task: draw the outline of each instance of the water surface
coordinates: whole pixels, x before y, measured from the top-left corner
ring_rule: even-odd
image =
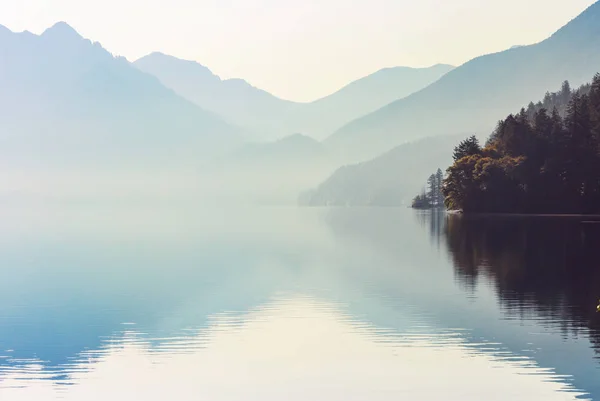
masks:
[[[600,293],[600,226],[574,218],[509,218],[448,216],[401,209],[328,209],[262,208],[198,210],[187,205],[179,207],[72,205],[68,208],[53,205],[43,209],[13,206],[0,212],[0,400],[104,400],[108,399],[181,400],[395,400],[399,399],[536,400],[600,399],[600,314],[594,313]]]

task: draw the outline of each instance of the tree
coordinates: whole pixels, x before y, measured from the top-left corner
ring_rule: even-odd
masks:
[[[548,114],[547,109],[542,108],[535,112],[532,119],[534,123],[533,124],[534,132],[536,136],[540,138],[549,139],[551,134],[552,124],[552,120]]]
[[[480,154],[481,150],[478,139],[474,135],[459,143],[458,147],[455,147],[453,157],[455,162],[464,157]]]
[[[565,103],[569,102],[570,96],[571,98],[572,92],[571,87],[569,81],[565,80],[562,85],[560,93],[560,102]]]
[[[412,208],[417,209],[427,209],[432,208],[425,190],[424,189],[421,194],[418,195],[413,199],[412,204]]]
[[[444,204],[444,196],[442,190],[443,186],[443,182],[444,176],[442,171],[439,167],[436,173],[436,195],[435,205],[438,207],[442,207]]]
[[[530,102],[527,108],[527,118],[531,121],[534,117],[537,111],[535,104],[532,102]]]

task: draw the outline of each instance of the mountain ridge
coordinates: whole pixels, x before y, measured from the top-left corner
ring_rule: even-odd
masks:
[[[325,140],[326,144],[351,161],[366,160],[407,141],[425,137],[465,132],[490,133],[498,117],[513,112],[515,107],[525,104],[545,90],[559,86],[566,78],[576,85],[583,83],[599,69],[600,63],[600,2],[597,2],[545,40],[535,44],[510,49],[477,57],[445,74],[439,80],[407,97],[391,103],[370,114],[354,120],[339,129]]]
[[[60,22],[38,35],[27,32],[15,33],[8,29],[0,29],[0,85],[4,88],[0,95],[0,140],[5,162],[19,163],[34,162],[61,163],[69,160],[87,163],[94,159],[98,162],[110,154],[112,161],[130,162],[137,156],[167,160],[174,155],[185,155],[191,161],[194,149],[200,154],[228,147],[244,136],[241,130],[224,122],[217,116],[200,108],[164,86],[153,76],[140,71],[122,57],[115,57],[98,43],[85,39],[66,23]]]
[[[224,80],[205,66],[195,61],[181,59],[159,52],[154,52],[135,61],[134,65],[143,71],[155,76],[166,86],[202,107],[218,114],[227,120],[253,130],[261,140],[273,140],[297,132],[301,132],[319,140],[333,130],[359,115],[363,115],[392,100],[400,98],[434,81],[454,67],[441,63],[427,68],[395,67],[385,68],[350,83],[332,94],[308,103],[295,102],[279,98],[239,78],[228,79]]]

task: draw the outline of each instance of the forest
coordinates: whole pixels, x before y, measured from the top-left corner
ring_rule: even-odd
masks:
[[[547,93],[543,101],[536,104],[532,103],[515,115],[510,115],[500,122],[483,147],[475,136],[465,139],[454,150],[454,163],[448,169],[442,188],[447,209],[466,212],[564,214],[587,214],[600,213],[600,74],[596,74],[592,82],[573,91],[566,81],[559,92]]]

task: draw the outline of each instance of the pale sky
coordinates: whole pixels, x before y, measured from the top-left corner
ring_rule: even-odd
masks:
[[[37,34],[58,21],[66,21],[84,36],[100,43],[115,55],[122,55],[132,61],[153,51],[158,51],[201,63],[223,78],[239,77],[282,98],[299,101],[309,101],[331,93],[351,81],[385,67],[402,65],[418,67],[441,63],[458,65],[478,55],[503,50],[513,45],[534,43],[544,39],[596,1],[593,0],[289,0],[0,0],[0,23],[14,31],[28,30]]]

